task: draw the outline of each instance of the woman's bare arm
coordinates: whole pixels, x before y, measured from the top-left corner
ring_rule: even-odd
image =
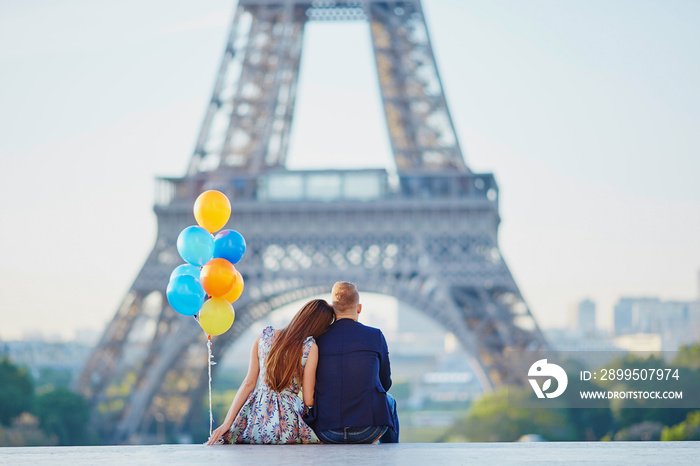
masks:
[[[318,362],[318,348],[316,343],[312,343],[303,372],[302,389],[302,397],[303,401],[306,406],[313,406],[314,402],[314,394],[316,378],[316,370]]]
[[[230,408],[223,423],[214,431],[206,445],[211,445],[215,443],[230,429],[233,422],[241,408],[252,391],[255,388],[259,372],[258,352],[257,352],[260,335],[255,341],[251,349],[250,356],[249,366],[247,374],[240,386],[234,398]]]

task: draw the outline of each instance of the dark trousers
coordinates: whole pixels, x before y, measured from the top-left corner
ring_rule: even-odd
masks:
[[[395,398],[389,394],[386,395],[390,405],[395,428],[388,426],[372,426],[348,427],[324,431],[317,431],[316,434],[323,443],[336,444],[350,444],[373,443],[378,440],[381,443],[399,443],[399,423]]]

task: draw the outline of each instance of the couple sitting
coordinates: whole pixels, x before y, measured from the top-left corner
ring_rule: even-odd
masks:
[[[359,324],[358,319],[362,307],[354,284],[338,281],[332,288],[332,308],[326,301],[318,299],[306,303],[285,328],[278,330],[268,326],[256,340],[251,350],[248,373],[235,396],[224,422],[212,434],[207,444],[225,443],[287,444],[301,443],[398,443],[399,426],[395,401],[386,391],[391,387],[390,368],[387,345],[381,330]]]

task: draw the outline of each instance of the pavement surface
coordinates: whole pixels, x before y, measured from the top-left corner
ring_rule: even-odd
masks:
[[[0,465],[111,465],[142,464],[192,465],[203,464],[217,465],[232,464],[260,466],[293,464],[306,465],[324,465],[328,464],[425,466],[450,465],[532,465],[565,464],[608,465],[700,465],[700,442],[533,442],[529,443],[476,443],[365,445],[227,445],[208,446],[198,445],[105,446],[93,447],[18,447],[0,448]]]

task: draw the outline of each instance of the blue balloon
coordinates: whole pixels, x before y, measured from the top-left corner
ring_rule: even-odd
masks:
[[[182,264],[174,269],[170,276],[170,280],[178,276],[183,275],[190,275],[199,280],[200,278],[201,268],[188,264]]]
[[[214,239],[210,233],[204,228],[197,226],[189,226],[182,231],[178,237],[177,242],[177,248],[179,253],[184,260],[191,265],[196,266],[202,266],[212,259],[214,248]]]
[[[214,250],[213,257],[226,259],[233,264],[235,264],[240,261],[246,250],[246,243],[244,237],[238,232],[234,230],[223,230],[216,235],[214,243]]]
[[[190,275],[184,274],[173,278],[168,285],[166,293],[168,301],[173,309],[179,313],[188,316],[194,316],[200,309],[205,301],[206,294],[199,280]]]

